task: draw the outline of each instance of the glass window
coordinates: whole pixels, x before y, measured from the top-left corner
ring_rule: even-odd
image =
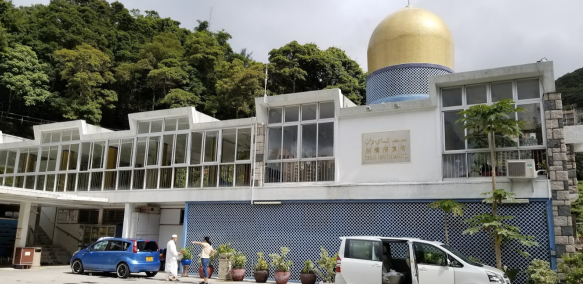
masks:
[[[119,171],[118,183],[117,190],[128,190],[130,189],[131,181],[131,176],[132,172],[129,170],[125,171]]]
[[[524,125],[522,127],[522,135],[520,138],[520,146],[532,146],[543,145],[542,128],[541,123],[540,104],[537,103],[533,104],[520,105],[518,106],[526,110],[523,112],[518,112],[518,119],[523,121]]]
[[[148,169],[146,175],[146,189],[157,189],[158,187],[158,169]]]
[[[290,107],[285,107],[285,122],[297,122],[299,119],[299,106],[288,106]]]
[[[107,251],[125,251],[124,246],[125,242],[119,241],[109,241],[109,245],[107,249]]]
[[[64,130],[63,133],[62,140],[63,142],[67,142],[71,141],[72,134],[72,130]]]
[[[538,79],[532,79],[528,80],[525,80],[517,81],[517,94],[518,100],[529,99],[533,99],[540,98],[539,81]]]
[[[327,102],[325,103],[320,103],[320,113],[319,118],[322,119],[333,118],[335,110],[334,109],[334,102]]]
[[[472,86],[466,86],[466,96],[467,104],[470,105],[479,104],[483,104],[487,103],[487,86],[485,85],[476,85]]]
[[[51,143],[58,142],[60,142],[61,136],[61,131],[55,131],[57,132],[52,132],[51,141]]]
[[[175,131],[177,126],[176,127],[177,119],[175,118],[166,118],[168,119],[164,119],[165,126],[164,127],[164,131]]]
[[[58,153],[58,146],[51,146],[49,149],[49,159],[47,165],[47,171],[54,171],[56,170],[56,166]]]
[[[84,172],[86,173],[79,173],[77,183],[77,191],[88,191],[89,183],[89,177],[90,173],[88,172]]]
[[[39,148],[31,148],[29,149],[28,160],[27,165],[26,172],[36,172],[36,168],[38,157]]]
[[[283,126],[283,146],[280,155],[282,159],[293,159],[297,158],[298,132],[298,128],[297,124],[292,126]]]
[[[174,135],[164,135],[163,138],[162,162],[162,166],[170,166],[172,161],[172,157],[174,146]]]
[[[237,163],[235,172],[236,174],[236,182],[235,186],[250,186],[251,182],[251,165],[249,164],[238,164]]]
[[[178,119],[178,130],[182,130],[189,129],[189,122],[188,117],[181,117],[179,118]]]
[[[150,133],[149,132],[150,122],[145,121],[141,121],[139,122],[138,123],[138,134]]]
[[[161,168],[160,171],[160,175],[159,188],[162,189],[167,189],[171,188],[172,184],[172,173],[173,169],[171,168]]]
[[[302,126],[302,158],[316,158],[317,142],[317,124],[307,124]]]
[[[109,140],[108,150],[107,154],[106,169],[116,169],[117,167],[117,163],[119,147],[119,140]]]
[[[320,181],[334,181],[335,177],[335,161],[333,160],[322,160],[317,162],[317,180]]]
[[[366,260],[375,261],[382,261],[382,245],[380,241],[358,240],[353,239],[349,239],[346,246],[345,250],[345,256],[346,258]]]
[[[108,241],[102,241],[95,244],[91,247],[91,251],[105,251],[108,243]]]
[[[14,169],[16,161],[17,156],[17,152],[15,151],[9,151],[8,153],[8,157],[6,167],[6,173],[14,173]]]
[[[310,120],[314,120],[316,119],[317,111],[317,104],[311,104],[307,105],[303,105],[301,106],[302,110],[302,121]]]
[[[105,141],[100,141],[102,142],[95,142],[93,146],[92,165],[92,169],[98,169],[103,168],[103,164],[105,145]]]
[[[7,151],[0,151],[0,174],[4,174],[5,170],[7,155]],[[0,184],[1,186],[1,181]]]
[[[460,88],[442,89],[442,106],[444,107],[461,106],[462,104],[462,93],[461,86]]]
[[[318,124],[318,157],[332,157],[334,152],[334,125],[333,121],[328,123],[322,123]]]
[[[135,163],[134,167],[139,168],[144,167],[145,163],[145,158],[147,146],[147,138],[145,137],[139,137],[138,139],[137,137],[136,150],[136,156]]]
[[[447,255],[442,251],[436,247],[432,245],[421,243],[413,243],[413,247],[415,259],[418,264],[430,265],[443,266],[447,266]]]
[[[133,151],[133,139],[125,139],[121,140],[121,146],[119,158],[119,167],[127,167],[131,166],[132,155]]]
[[[51,147],[46,146],[45,147],[41,147],[41,154],[39,165],[39,172],[44,172],[47,170],[47,166],[49,157],[49,148]]]
[[[28,153],[28,149],[21,149],[20,152],[20,157],[19,157],[17,166],[18,172],[22,173],[25,172]]]
[[[148,145],[147,160],[147,165],[149,166],[158,164],[158,152],[160,137],[158,136],[154,136],[156,137],[149,137]]]
[[[188,177],[188,187],[191,188],[200,188],[201,186],[201,166],[196,166],[198,167],[191,167],[189,168]]]
[[[445,150],[460,150],[465,149],[464,131],[461,124],[455,122],[462,117],[458,114],[459,110],[454,111],[447,111],[443,113],[444,117],[444,126],[445,146]]]
[[[217,185],[218,166],[216,165],[212,165],[214,166],[205,166],[204,169],[203,183],[202,187],[216,187]]]
[[[200,164],[201,162],[202,145],[203,133],[197,132],[193,132],[191,135],[191,145],[190,164],[193,165]]]
[[[231,187],[233,186],[234,166],[233,164],[230,164],[226,165],[222,165],[220,166],[219,177],[219,186],[222,187]]]
[[[179,134],[177,135],[176,136],[176,147],[174,161],[175,164],[181,164],[186,163],[186,153],[188,134]]]
[[[37,179],[36,185],[35,186],[35,190],[39,190],[43,191],[44,190],[45,180],[45,176],[43,175],[39,175]]]
[[[79,144],[73,144],[71,145],[70,146],[69,153],[68,157],[69,156],[68,170],[76,170],[77,168],[78,157],[79,149]]]
[[[78,129],[74,129],[72,132],[72,141],[75,141],[80,140],[79,130]]]
[[[162,127],[163,121],[161,120],[150,121],[151,128],[150,126],[150,133],[162,132]]]
[[[144,189],[145,170],[141,169],[143,170],[134,170],[133,173],[133,189]]]
[[[228,163],[233,162],[235,161],[236,141],[236,129],[226,129],[222,130],[222,147],[221,162],[224,163]]]
[[[500,83],[492,83],[491,86],[491,90],[492,102],[497,102],[503,99],[511,99],[513,98],[512,91],[512,82],[502,82]]]
[[[184,167],[177,168],[179,167],[175,168],[174,169],[174,183],[173,187],[176,188],[185,188],[186,186],[187,169],[188,168]]]
[[[282,127],[269,127],[268,130],[268,160],[282,159],[281,158],[281,153],[282,131]]]
[[[205,132],[205,143],[204,162],[215,162],[217,161],[218,139],[218,131],[209,131]]]
[[[251,128],[245,128],[243,129],[238,129],[237,140],[237,160],[250,160],[251,144]]]
[[[91,147],[91,143],[86,142],[81,144],[81,162],[80,169],[81,171],[85,171],[89,169],[90,153]],[[44,156],[44,151],[43,154]]]
[[[51,132],[42,132],[41,138],[41,142],[44,143],[50,143],[51,139]]]
[[[270,108],[269,111],[268,123],[281,123],[282,121],[282,109],[280,108]]]

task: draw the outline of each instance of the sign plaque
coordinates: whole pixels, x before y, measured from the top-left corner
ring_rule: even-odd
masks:
[[[362,133],[362,164],[398,163],[403,163],[410,162],[410,130],[402,130],[400,131],[394,131],[370,133]]]

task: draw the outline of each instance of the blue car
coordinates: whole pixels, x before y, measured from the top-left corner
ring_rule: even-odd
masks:
[[[77,252],[73,256],[71,260],[71,268],[73,273],[78,274],[82,274],[86,271],[92,271],[115,272],[119,278],[127,278],[132,273],[136,273],[145,272],[148,277],[153,277],[158,273],[160,266],[159,248],[157,242],[152,240],[141,240],[121,238],[107,238],[99,240],[88,247]]]

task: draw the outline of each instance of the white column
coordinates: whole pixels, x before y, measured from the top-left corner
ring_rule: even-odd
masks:
[[[30,218],[31,206],[31,202],[21,202],[20,205],[18,220],[17,226],[15,243],[15,247],[25,247],[28,233],[29,222]]]
[[[124,213],[124,217],[123,226],[122,237],[125,238],[130,238],[131,230],[131,225],[132,216],[135,210],[135,207],[133,203],[127,203],[125,204]]]

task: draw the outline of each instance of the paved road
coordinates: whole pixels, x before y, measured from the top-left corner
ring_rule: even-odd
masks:
[[[147,284],[166,283],[199,283],[203,280],[197,276],[185,278],[179,277],[180,282],[165,282],[165,272],[161,272],[153,278],[146,278],[144,273],[133,274],[126,279],[120,279],[116,277],[114,273],[96,273],[81,275],[72,274],[69,266],[53,266],[51,267],[43,267],[35,269],[22,270],[18,269],[4,268],[0,268],[0,283],[7,284],[18,284],[22,283],[41,284],[49,283],[70,284],[95,284],[134,283],[139,284],[143,283]],[[211,279],[208,283],[233,283],[220,281],[215,279]],[[248,280],[244,282],[256,282]]]

